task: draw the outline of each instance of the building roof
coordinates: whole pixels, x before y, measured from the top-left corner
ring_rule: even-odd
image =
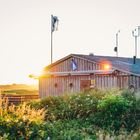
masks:
[[[51,67],[61,62],[66,60],[67,59],[71,57],[76,57],[80,58],[85,59],[92,62],[101,63],[105,61],[107,61],[111,63],[112,67],[113,68],[117,70],[121,70],[120,71],[129,73],[135,75],[140,76],[140,58],[137,58],[136,60],[136,64],[133,63],[133,58],[122,57],[106,56],[92,55],[91,53],[91,55],[75,54],[71,54],[51,64],[46,67],[47,68]]]
[[[135,65],[133,62],[134,61],[133,58],[120,57],[106,56],[89,55],[78,54],[72,54],[75,56],[79,57],[92,61],[100,63],[104,61],[108,61],[113,65],[111,66],[119,70],[133,74],[140,76],[140,59],[138,58],[137,57]]]

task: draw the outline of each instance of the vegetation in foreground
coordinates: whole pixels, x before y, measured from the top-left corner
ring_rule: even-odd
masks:
[[[38,140],[85,140],[124,140],[140,140],[140,99],[136,98],[127,91],[103,91],[95,90],[93,91],[88,91],[72,95],[68,95],[59,97],[49,97],[45,99],[39,101],[35,101],[27,104],[22,104],[19,106],[7,106],[7,103],[3,101],[0,104],[0,133],[1,139],[6,140],[6,139],[11,140],[35,139]]]

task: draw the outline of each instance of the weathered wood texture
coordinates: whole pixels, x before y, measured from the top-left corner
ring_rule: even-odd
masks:
[[[71,66],[71,61],[72,59],[76,62],[78,66],[76,67],[78,67],[77,71],[90,70],[95,70],[102,69],[103,65],[98,64],[93,62],[91,62],[87,60],[82,59],[73,57],[70,58],[62,62],[57,64],[58,65],[55,65],[48,70],[51,72],[61,72],[72,71]]]
[[[90,86],[95,86],[92,88],[97,87],[95,88],[106,89],[116,88],[118,87],[117,82],[117,77],[112,75],[93,75],[95,76],[89,75],[85,75],[87,76],[81,75],[83,76],[64,76],[58,77],[42,78],[41,77],[39,86],[40,92],[40,97],[50,96],[54,96],[61,95],[67,93],[78,92],[83,89],[82,86],[86,88],[90,88]],[[94,85],[91,84],[91,81],[95,80],[93,81],[95,81]],[[83,86],[81,83],[83,82],[85,82]],[[89,83],[90,81],[90,85]],[[85,85],[86,84],[88,85]]]
[[[117,88],[122,89],[127,88],[131,85],[133,85],[136,89],[140,89],[140,77],[134,76],[135,75],[130,75],[126,73],[118,71],[116,73],[108,74],[97,74],[81,75],[77,75],[57,76],[52,76],[46,77],[48,78],[43,77],[39,79],[39,96],[42,98],[48,96],[56,96],[61,95],[67,93],[78,92],[84,89],[85,88],[94,88],[94,87],[102,89],[113,89]],[[48,69],[49,72],[65,72],[72,71],[71,66],[71,60],[73,59],[77,64],[77,70],[75,71],[82,71],[95,70],[99,70],[103,69],[103,65],[98,63],[89,61],[84,59],[75,57],[71,57],[62,62],[59,63],[53,66]]]

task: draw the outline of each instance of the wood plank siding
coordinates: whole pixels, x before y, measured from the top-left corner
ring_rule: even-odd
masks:
[[[136,89],[140,89],[140,77],[114,69],[114,72],[110,73],[105,73],[99,74],[91,73],[87,74],[82,73],[81,75],[77,73],[78,74],[70,75],[72,74],[67,74],[65,73],[72,72],[73,72],[71,65],[72,61],[72,60],[77,64],[77,68],[74,71],[76,74],[76,70],[78,72],[90,71],[95,70],[102,70],[103,68],[103,64],[88,60],[78,57],[70,56],[72,57],[68,57],[62,61],[56,63],[56,64],[49,66],[45,69],[46,72],[50,72],[52,74],[49,76],[43,76],[39,78],[39,95],[42,99],[43,98],[47,96],[57,96],[62,95],[68,93],[70,94],[74,92],[79,92],[85,88],[96,88],[94,87],[101,89],[113,89],[117,88],[122,89],[127,88],[131,85],[133,85]],[[59,72],[63,74],[57,75],[55,74]]]
[[[52,66],[49,70],[51,72],[62,72],[71,71],[71,60],[73,60],[78,64],[77,68],[78,67],[77,71],[92,70],[98,70],[102,68],[103,66],[93,62],[91,62],[87,60],[82,59],[73,57],[70,58],[62,62],[57,64],[57,65]]]
[[[134,85],[131,81],[132,76],[127,76],[121,77],[123,76],[106,75],[100,75],[90,76],[84,75],[86,76],[67,76],[55,77],[45,78],[41,78],[40,83],[40,93],[41,93],[40,97],[43,97],[53,95],[53,96],[62,95],[64,93],[79,92],[81,90],[80,83],[83,80],[95,80],[95,87],[101,89],[113,89],[118,88],[122,89],[124,88],[128,88],[128,85]],[[140,87],[140,85],[138,85],[139,81],[136,88],[139,87]],[[140,80],[140,78],[138,79],[137,77],[137,80]],[[73,84],[72,85],[72,86],[69,85]]]

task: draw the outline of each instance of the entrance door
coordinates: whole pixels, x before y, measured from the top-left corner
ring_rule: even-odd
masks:
[[[91,80],[81,80],[80,83],[80,90],[83,90],[90,89],[91,84]]]

